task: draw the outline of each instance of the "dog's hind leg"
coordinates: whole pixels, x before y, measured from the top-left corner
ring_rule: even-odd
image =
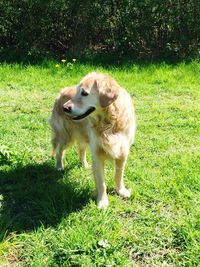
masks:
[[[56,168],[59,172],[60,171],[64,169],[64,161],[63,163],[64,154],[65,150],[69,144],[67,141],[67,138],[63,136],[64,137],[59,138],[59,140],[56,150]]]
[[[64,165],[63,161],[64,153],[65,150],[69,144],[69,141],[66,134],[64,134],[64,135],[60,133],[54,128],[53,127],[52,135],[51,144],[52,142],[52,146],[53,152],[52,150],[52,155],[55,156],[56,160],[56,169],[60,171],[64,169]]]
[[[86,157],[87,144],[85,143],[79,143],[77,144],[78,146],[79,159],[82,165],[86,168],[88,167],[88,163]]]
[[[127,189],[126,188],[124,184],[124,177],[123,179],[125,165],[126,163],[126,158],[122,157],[124,158],[116,159],[115,162],[115,176],[116,188],[116,192],[121,196],[125,198],[126,198],[130,197],[131,193],[131,191]]]
[[[51,145],[52,143],[52,156],[54,157],[56,153],[56,149],[58,145],[58,138],[56,133],[54,131],[52,134]]]

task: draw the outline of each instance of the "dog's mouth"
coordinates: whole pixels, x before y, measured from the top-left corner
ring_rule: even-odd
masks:
[[[94,110],[95,112],[95,108],[94,107],[90,107],[86,112],[78,116],[71,118],[74,120],[79,120],[84,118],[91,114]]]

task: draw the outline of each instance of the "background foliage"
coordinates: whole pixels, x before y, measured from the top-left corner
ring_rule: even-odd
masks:
[[[135,56],[142,58],[155,58],[166,57],[185,58],[198,56],[200,50],[199,46],[200,32],[200,0],[179,0],[175,1],[171,0],[162,1],[156,0],[126,0],[122,1],[116,0],[89,0],[83,1],[77,0],[73,1],[67,0],[23,0],[19,1],[15,0],[0,0],[0,8],[1,12],[0,25],[0,35],[1,40],[0,53],[7,59],[13,57],[25,56],[29,58],[51,55],[62,55],[70,52],[76,56],[87,51],[98,51],[115,52],[119,55],[123,55],[127,51]]]

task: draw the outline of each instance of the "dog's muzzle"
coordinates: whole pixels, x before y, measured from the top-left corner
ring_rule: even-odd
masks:
[[[95,112],[95,108],[94,107],[90,107],[84,114],[71,118],[74,120],[79,120],[84,118],[91,114],[94,110]]]

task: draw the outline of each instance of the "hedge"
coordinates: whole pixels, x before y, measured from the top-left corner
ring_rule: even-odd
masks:
[[[50,54],[59,55],[69,53],[76,55],[82,54],[88,51],[97,51],[116,52],[120,54],[131,53],[140,58],[155,58],[175,56],[181,58],[195,57],[199,55],[200,51],[199,41],[200,41],[200,0],[168,0],[164,1],[158,0],[92,0],[87,0],[83,1],[77,0],[10,0],[0,0],[0,8],[1,12],[0,23],[0,54],[9,56],[14,55],[18,56],[21,55],[37,57],[46,56]]]

